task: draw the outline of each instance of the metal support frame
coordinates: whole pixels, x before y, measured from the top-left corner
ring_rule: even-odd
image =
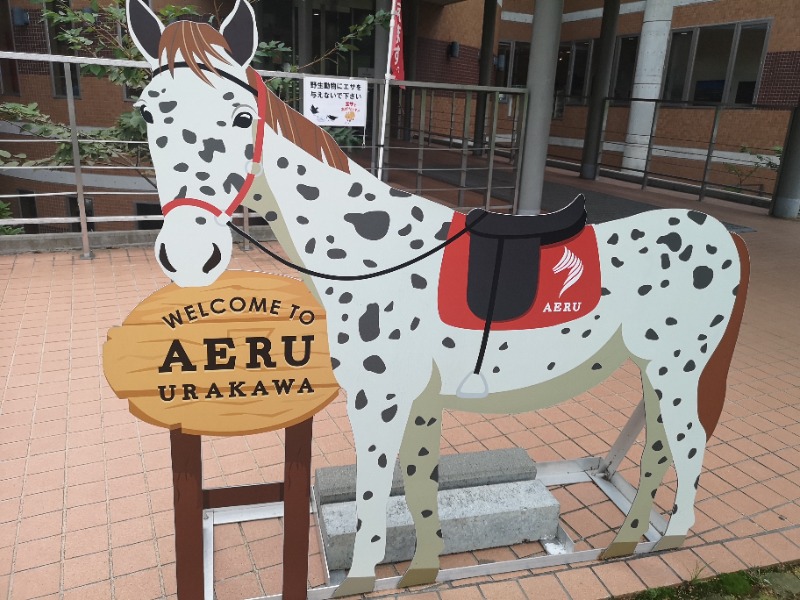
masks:
[[[499,93],[495,91],[493,95],[492,125],[490,129],[489,152],[488,161],[487,180],[485,198],[485,204],[484,208],[487,210],[492,210],[491,201],[491,192],[494,166],[494,162],[496,147],[496,133],[499,105]]]
[[[654,110],[650,133],[648,140],[648,145],[645,158],[645,162],[642,175],[641,189],[644,190],[647,188],[649,176],[649,169],[651,165],[652,155],[654,143],[654,138],[656,131],[660,107],[660,102],[654,102]]]
[[[713,124],[703,172],[703,177],[700,188],[698,201],[702,201],[705,197],[708,185],[708,177],[712,162],[714,153],[717,135],[718,134],[722,110],[722,105],[716,105],[715,110]]]
[[[621,461],[633,445],[645,424],[644,401],[637,405],[619,436],[606,456],[547,462],[537,464],[537,479],[548,487],[593,482],[624,514],[630,510],[636,491],[616,470]],[[454,581],[475,577],[551,567],[599,559],[605,548],[576,551],[573,541],[559,522],[555,538],[540,539],[546,555],[440,570],[436,579],[437,583]],[[652,551],[666,529],[666,520],[653,509],[650,516],[650,525],[645,535],[648,541],[637,544],[633,554],[644,554]],[[344,571],[329,572],[323,543],[320,542],[328,585],[307,590],[307,599],[312,600],[325,600],[332,597],[338,586],[331,581],[340,582],[344,576]],[[375,580],[375,591],[396,589],[401,577],[397,576]],[[252,600],[280,600],[282,595],[271,595]],[[268,507],[253,507],[245,510],[263,511],[267,515]],[[269,517],[256,516],[249,520]]]
[[[465,204],[464,200],[467,176],[469,145],[470,118],[472,99],[472,92],[468,91],[465,94],[465,106],[462,137],[461,166],[458,196],[458,207],[463,207]]]

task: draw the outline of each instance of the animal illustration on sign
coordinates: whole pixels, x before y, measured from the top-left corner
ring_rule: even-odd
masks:
[[[241,204],[261,214],[326,311],[336,378],[345,391],[357,454],[357,528],[352,567],[336,593],[340,595],[371,591],[386,542],[386,510],[395,459],[399,454],[417,537],[416,553],[400,584],[406,586],[435,580],[443,543],[437,508],[439,450],[443,408],[490,413],[516,413],[546,407],[568,399],[601,382],[629,357],[641,369],[647,426],[639,489],[629,513],[604,557],[630,554],[647,528],[654,495],[668,467],[674,463],[678,479],[675,506],[657,550],[680,546],[694,520],[694,503],[705,447],[722,411],[727,374],[743,311],[750,262],[743,242],[712,217],[693,210],[660,210],[588,227],[582,196],[561,211],[542,216],[515,217],[474,210],[467,215],[389,186],[346,157],[327,134],[287,106],[269,90],[249,65],[258,40],[249,3],[239,0],[218,31],[206,24],[178,20],[165,28],[141,0],[127,0],[131,36],[152,67],[153,76],[136,105],[146,121],[165,221],[154,248],[163,271],[181,287],[211,284],[227,266],[231,253],[230,215]]]

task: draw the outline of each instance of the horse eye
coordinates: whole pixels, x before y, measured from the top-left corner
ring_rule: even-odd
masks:
[[[148,110],[146,106],[143,105],[139,107],[139,111],[143,119],[149,124],[154,124],[154,119],[152,113]]]
[[[233,121],[233,126],[243,128],[249,128],[253,121],[253,116],[249,113],[244,112],[237,115],[236,116]]]

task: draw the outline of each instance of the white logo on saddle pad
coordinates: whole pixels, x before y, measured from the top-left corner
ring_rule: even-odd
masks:
[[[565,270],[569,270],[567,277],[559,294],[559,299],[564,293],[564,292],[578,282],[584,271],[584,267],[582,261],[571,251],[565,247],[563,256],[558,263],[553,269],[554,274]]]

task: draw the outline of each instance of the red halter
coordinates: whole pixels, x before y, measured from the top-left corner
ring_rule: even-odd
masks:
[[[194,206],[205,210],[211,213],[219,220],[224,214],[228,218],[224,221],[229,221],[233,214],[245,199],[256,176],[261,174],[263,168],[262,164],[263,156],[263,145],[267,98],[267,89],[260,76],[254,77],[256,82],[258,117],[257,129],[254,147],[254,151],[250,169],[242,186],[235,197],[224,211],[208,201],[195,198],[177,198],[169,202],[162,207],[162,213],[165,217],[174,209],[180,206]],[[243,84],[237,78],[236,83]],[[246,88],[253,89],[247,84]],[[233,79],[230,75],[227,79]]]

